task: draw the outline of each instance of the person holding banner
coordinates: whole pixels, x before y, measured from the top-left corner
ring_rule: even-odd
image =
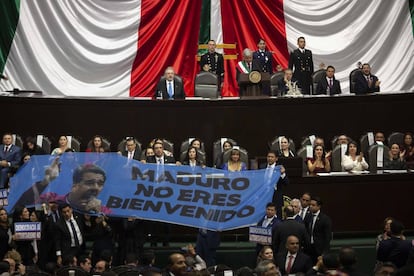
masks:
[[[274,191],[272,200],[275,204],[277,217],[282,218],[283,196],[283,192],[284,188],[289,184],[289,180],[286,173],[284,166],[280,164],[280,172],[281,174],[279,179],[274,185]],[[278,158],[278,153],[273,150],[269,150],[267,154],[267,163],[265,167],[261,166],[260,169],[266,169],[265,178],[270,180],[275,169],[279,165],[277,164]]]
[[[12,230],[13,234],[12,238],[15,244],[17,250],[20,254],[22,258],[22,263],[26,266],[35,264],[35,252],[34,248],[32,244],[33,240],[28,240],[24,236],[20,236],[16,229],[15,225],[13,225]],[[28,209],[23,206],[17,206],[13,214],[13,223],[20,222],[30,222],[30,213]]]
[[[164,154],[164,146],[162,142],[156,141],[153,145],[154,156],[146,156],[146,163],[153,163],[157,164],[157,178],[159,182],[163,178],[164,170],[164,164],[175,164],[180,165],[180,163],[175,161],[175,159],[173,156],[169,156]],[[157,240],[161,238],[154,233],[158,232],[161,237],[162,235],[163,246],[169,246],[170,225],[166,223],[151,222],[149,235],[152,239],[150,242],[153,247],[157,246]],[[159,228],[163,228],[163,233],[159,233]]]
[[[281,219],[276,216],[276,204],[272,202],[269,202],[266,206],[266,213],[264,217],[257,223],[257,226],[268,228],[272,228],[272,236],[273,236],[278,224],[281,222]],[[258,243],[256,245],[256,254],[259,255],[265,245]]]

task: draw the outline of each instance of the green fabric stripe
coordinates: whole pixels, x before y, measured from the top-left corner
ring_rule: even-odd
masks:
[[[4,68],[13,40],[16,28],[18,23],[19,17],[20,0],[2,0],[0,3],[0,27],[1,25],[0,32],[0,72],[3,72]]]
[[[206,44],[210,38],[210,26],[211,0],[202,0],[202,5],[200,21],[199,43],[200,44]],[[199,50],[199,54],[203,54],[207,51],[205,50]]]
[[[413,35],[414,33],[414,0],[409,0],[409,6],[411,15],[413,30]]]

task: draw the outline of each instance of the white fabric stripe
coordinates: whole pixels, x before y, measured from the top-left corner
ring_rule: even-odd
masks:
[[[289,52],[297,47],[297,39],[300,35],[305,37],[308,49],[312,50],[316,71],[321,61],[327,65],[333,65],[336,69],[336,78],[340,81],[343,93],[349,93],[349,73],[355,68],[358,61],[371,64],[372,72],[381,80],[381,92],[402,91],[414,91],[414,46],[411,19],[407,0],[390,1],[386,0],[368,1],[363,0],[355,1],[307,0],[284,0],[284,7],[287,37]]]
[[[222,44],[223,42],[223,31],[222,26],[221,5],[221,0],[211,0],[211,4],[210,25],[210,37],[216,41],[216,44]],[[217,49],[216,51],[220,53],[223,53],[223,49]]]
[[[5,68],[5,73],[11,81],[1,83],[0,90],[7,90],[15,88],[30,90],[41,90],[48,95],[93,96],[129,96],[131,66],[136,56],[141,0],[87,0],[68,0],[54,1],[33,0],[29,1],[21,1],[20,18],[16,33]]]

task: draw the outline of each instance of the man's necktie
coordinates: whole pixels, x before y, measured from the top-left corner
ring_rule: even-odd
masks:
[[[286,274],[290,274],[291,268],[292,268],[293,260],[294,256],[293,255],[289,255],[288,259],[289,257],[288,263],[286,269]]]
[[[8,152],[9,148],[9,146],[5,146],[4,151],[6,154]]]
[[[77,247],[81,246],[80,245],[77,233],[72,219],[69,220],[73,235],[73,237],[75,242],[75,246]]]
[[[168,93],[170,98],[174,97],[173,96],[173,92],[172,83],[170,80],[168,83]]]
[[[304,207],[301,211],[300,216],[304,221],[305,215],[305,210]]]

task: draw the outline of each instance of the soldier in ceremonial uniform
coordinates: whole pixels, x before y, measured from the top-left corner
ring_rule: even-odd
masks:
[[[273,70],[273,60],[272,53],[268,51],[266,51],[266,44],[263,38],[260,38],[257,45],[258,46],[258,50],[253,53],[253,59],[255,59],[259,60],[260,64],[261,72],[266,73],[272,74]],[[263,94],[268,95],[270,95],[270,83],[268,84],[262,84],[262,90]]]
[[[257,46],[258,46],[258,50],[253,53],[253,59],[258,59],[260,62],[261,68],[261,72],[267,72],[271,74],[272,74],[273,71],[272,66],[273,60],[272,53],[268,51],[266,51],[266,44],[264,40],[265,39],[259,39]]]
[[[305,37],[299,37],[298,40],[298,49],[297,49],[290,53],[289,63],[288,67],[293,70],[293,78],[297,79],[300,85],[303,94],[310,94],[312,83],[312,75],[314,71],[314,67],[313,63],[312,52],[305,48]]]
[[[206,54],[202,55],[200,61],[201,71],[208,71],[217,75],[218,76],[219,88],[220,89],[222,81],[224,78],[224,59],[222,54],[218,53],[215,51],[216,47],[216,44],[214,40],[209,40],[208,43],[208,51]]]

